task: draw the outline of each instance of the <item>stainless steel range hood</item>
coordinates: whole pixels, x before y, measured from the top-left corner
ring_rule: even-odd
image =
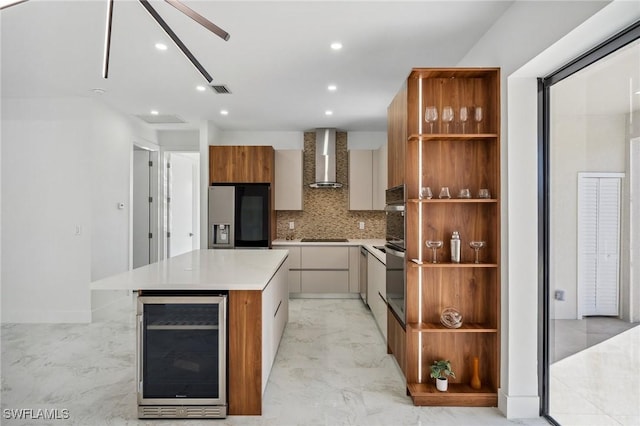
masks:
[[[325,128],[323,129],[316,129],[316,138],[315,173],[315,182],[309,185],[312,188],[341,188],[343,184],[336,182],[336,129]]]

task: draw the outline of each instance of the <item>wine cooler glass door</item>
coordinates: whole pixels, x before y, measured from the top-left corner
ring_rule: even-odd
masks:
[[[225,342],[226,335],[225,324],[225,296],[217,297],[142,297],[142,314],[140,320],[141,333],[139,366],[141,379],[139,397],[139,403],[146,404],[226,404],[225,388],[226,355]]]

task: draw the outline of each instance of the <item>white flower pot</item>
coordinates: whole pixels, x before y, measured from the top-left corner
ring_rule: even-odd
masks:
[[[446,378],[437,378],[436,381],[436,389],[442,392],[446,392],[448,388],[448,379]]]

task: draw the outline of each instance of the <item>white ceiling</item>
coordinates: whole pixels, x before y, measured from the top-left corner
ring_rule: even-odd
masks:
[[[213,84],[226,84],[233,94],[227,95],[196,91],[195,86],[207,83],[138,2],[133,0],[115,0],[109,78],[105,81],[101,76],[107,0],[66,1],[32,0],[0,11],[1,38],[2,97],[34,97],[87,96],[96,97],[128,115],[148,115],[153,108],[163,114],[175,114],[188,122],[183,125],[155,125],[159,129],[197,129],[201,120],[210,120],[222,130],[306,130],[318,127],[334,127],[351,131],[386,130],[386,108],[412,67],[433,67],[454,66],[513,2],[509,1],[253,1],[205,1],[183,0],[187,5],[230,33],[230,40],[225,42],[163,1],[151,0],[152,4],[213,77]],[[329,44],[340,40],[344,46],[341,51],[331,51]],[[153,46],[161,40],[170,49],[160,53]],[[337,84],[338,91],[331,93],[327,90],[328,83]],[[104,88],[105,94],[95,95],[93,88]],[[230,115],[220,116],[220,109],[227,109]],[[326,109],[334,110],[333,116],[325,116]]]

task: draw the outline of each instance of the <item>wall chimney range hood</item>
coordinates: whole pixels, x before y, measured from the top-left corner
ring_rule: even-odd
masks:
[[[316,129],[316,136],[315,143],[316,147],[315,162],[315,182],[309,185],[312,188],[341,188],[343,184],[336,182],[336,129],[324,128],[322,129]]]

